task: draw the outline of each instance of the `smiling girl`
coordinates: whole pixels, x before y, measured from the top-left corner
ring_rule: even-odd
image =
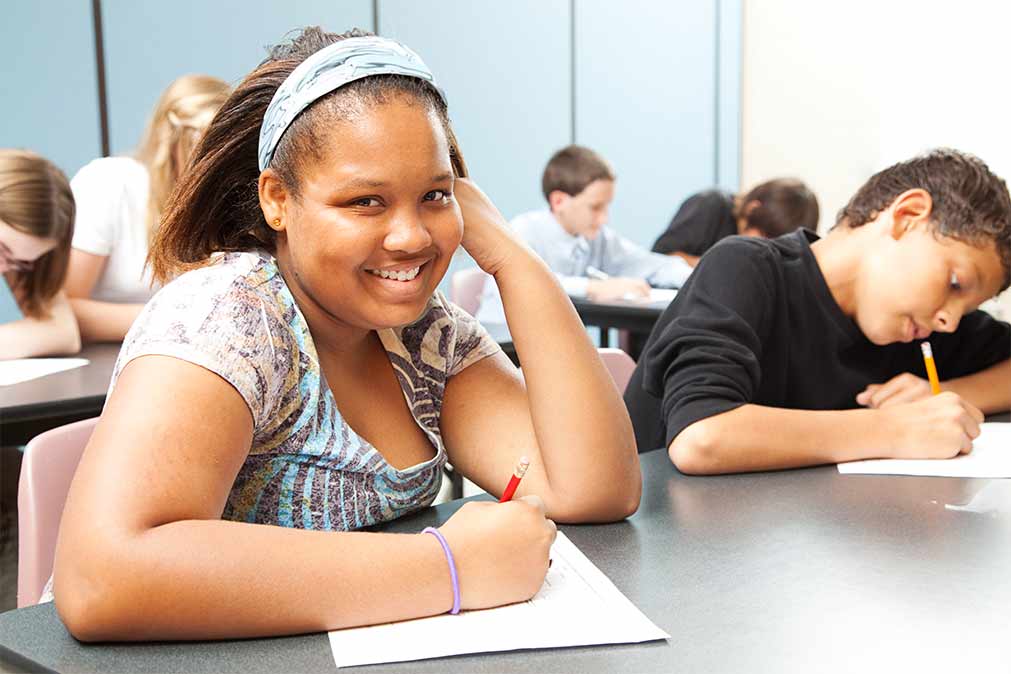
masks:
[[[66,274],[75,212],[74,199],[65,175],[53,164],[39,155],[23,150],[0,149],[0,283],[6,283],[23,315],[21,319],[0,323],[0,359],[24,358],[36,356],[74,354],[81,348],[78,327],[68,301],[60,289]]]
[[[641,486],[632,430],[619,396],[560,286],[545,265],[510,235],[497,209],[465,175],[465,165],[449,124],[444,96],[417,55],[398,43],[355,31],[338,37],[312,27],[278,48],[240,84],[210,124],[154,243],[151,262],[159,279],[192,267],[155,296],[126,337],[109,400],[76,474],[63,519],[55,562],[56,607],[74,635],[82,639],[197,639],[285,634],[377,623],[525,600],[538,591],[546,572],[554,522],[616,521],[636,511]],[[500,284],[524,379],[477,323],[435,290],[459,244]],[[493,494],[503,487],[521,453],[532,459],[519,493],[529,496],[509,503],[468,503],[438,530],[412,535],[355,532],[432,504],[446,461]]]

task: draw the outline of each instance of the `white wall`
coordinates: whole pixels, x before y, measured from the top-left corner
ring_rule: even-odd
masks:
[[[1011,23],[1011,5],[982,0],[914,2],[910,0],[849,0],[845,3],[805,2],[798,0],[746,0],[744,7],[742,101],[742,188],[779,175],[794,175],[806,181],[820,198],[822,231],[834,222],[835,214],[871,173],[931,147],[947,145],[978,154],[1001,176],[1011,179],[1011,134],[1008,129],[1011,92],[1006,76],[1011,57],[1007,28]],[[1008,296],[1005,317],[1011,316],[1011,300]]]

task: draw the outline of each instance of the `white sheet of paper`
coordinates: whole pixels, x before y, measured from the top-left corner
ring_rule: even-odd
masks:
[[[884,459],[857,461],[838,464],[838,471],[843,474],[867,474],[983,478],[1011,478],[1011,423],[983,423],[981,427],[981,434],[973,443],[972,453],[945,460],[932,460],[928,459],[914,460]]]
[[[673,301],[677,294],[677,289],[661,288],[651,288],[649,296],[642,297],[632,294],[628,294],[623,297],[624,300],[645,304],[652,304],[663,303],[668,304]]]
[[[90,362],[86,359],[78,358],[29,358],[4,361],[0,361],[0,386],[6,386],[23,382],[55,373],[84,366]]]
[[[473,653],[602,644],[636,643],[670,638],[642,614],[578,548],[559,532],[551,551],[552,565],[541,589],[531,600],[508,606],[477,611],[465,611],[455,616],[448,614],[396,623],[334,631],[328,634],[337,667],[406,661]]]
[[[677,294],[677,289],[659,288],[651,288],[650,294],[648,300],[651,303],[658,303],[662,302],[669,303],[673,301]]]

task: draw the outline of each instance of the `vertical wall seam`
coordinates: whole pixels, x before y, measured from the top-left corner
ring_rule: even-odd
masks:
[[[720,91],[721,87],[721,49],[722,45],[721,32],[721,6],[722,0],[714,0],[715,29],[714,88],[714,121],[713,168],[714,186],[720,184],[721,176],[720,138],[721,130],[721,111],[720,107],[721,101]]]
[[[577,115],[577,96],[576,89],[577,85],[576,52],[576,0],[570,0],[570,143],[575,144],[577,135],[576,131]]]
[[[97,80],[101,148],[102,156],[110,156],[110,142],[108,116],[104,47],[104,39],[101,12],[101,0],[92,0],[92,11]]]

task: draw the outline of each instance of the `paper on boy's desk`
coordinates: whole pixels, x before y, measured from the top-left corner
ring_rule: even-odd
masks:
[[[340,667],[406,661],[473,653],[602,644],[635,643],[665,639],[670,637],[645,617],[576,546],[560,532],[551,550],[552,564],[541,590],[529,601],[504,607],[439,616],[388,624],[329,632],[329,638],[336,665]]]
[[[839,464],[838,469],[841,474],[875,474],[980,478],[1011,478],[1011,423],[983,423],[981,427],[981,435],[974,441],[971,453],[946,460],[908,460],[886,459],[857,461]]]
[[[90,362],[86,359],[78,358],[29,358],[4,361],[0,361],[0,386],[12,385],[51,374],[84,366]]]

